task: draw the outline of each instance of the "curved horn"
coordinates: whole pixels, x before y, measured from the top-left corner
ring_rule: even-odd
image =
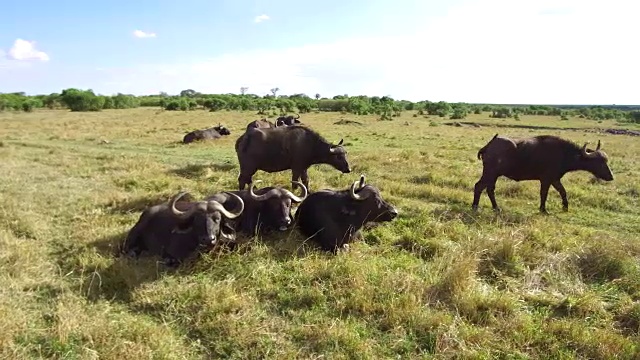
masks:
[[[588,155],[589,155],[586,150],[587,144],[589,143],[585,143],[582,148],[581,150],[583,155],[587,156]]]
[[[363,173],[360,178],[359,184],[359,188],[363,188],[365,184],[365,176]]]
[[[366,195],[360,195],[355,193],[356,186],[358,185],[359,181],[354,181],[350,189],[350,193],[351,197],[355,200],[365,200],[370,194],[368,191]]]
[[[189,193],[185,191],[182,191],[173,197],[170,203],[171,205],[171,211],[174,216],[181,220],[185,220],[192,216],[194,212],[198,209],[202,202],[199,202],[193,205],[190,209],[186,211],[182,211],[176,208],[175,203],[181,198]]]
[[[244,203],[242,199],[237,195],[233,193],[229,192],[224,192],[233,197],[235,197],[239,204],[237,209],[234,213],[229,211],[219,202],[211,199],[208,203],[208,207],[209,211],[218,211],[222,214],[229,219],[234,219],[240,216],[244,209]]]
[[[342,137],[341,139],[337,145],[338,146],[342,146],[343,142],[343,141]]]
[[[303,194],[300,198],[291,192],[285,189],[284,190],[284,191],[289,198],[295,203],[299,203],[303,201],[308,195],[308,190],[305,185],[300,182],[296,181],[292,181],[292,183],[300,186],[303,190]]]
[[[295,119],[299,119],[300,117],[300,116],[298,113],[297,116]]]
[[[252,182],[249,188],[249,193],[251,198],[256,201],[264,201],[278,194],[278,189],[273,189],[264,194],[260,195],[255,194],[254,189],[255,185],[258,183],[262,182],[262,180],[257,180],[253,182]]]
[[[598,145],[597,143],[596,151],[599,151],[601,147],[601,143],[599,139],[598,141]]]

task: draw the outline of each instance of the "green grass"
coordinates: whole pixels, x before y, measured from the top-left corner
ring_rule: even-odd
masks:
[[[578,131],[495,128],[495,123],[563,127],[617,127],[613,122],[521,116],[520,121],[489,119],[487,113],[466,118],[483,126],[446,126],[450,120],[406,114],[391,121],[377,121],[375,117],[320,113],[303,114],[301,120],[335,143],[343,137],[354,172],[345,176],[324,165],[310,169],[311,188],[345,188],[363,172],[401,212],[399,219],[364,231],[364,239],[351,245],[351,251],[332,256],[306,243],[296,231],[249,242],[236,251],[207,254],[175,271],[166,270],[152,257],[136,261],[114,258],[115,250],[144,207],[166,200],[183,188],[198,196],[236,187],[238,169],[233,144],[248,122],[260,117],[252,113],[168,112],[142,108],[91,113],[40,110],[30,114],[0,113],[0,357],[80,359],[326,358],[552,358],[631,359],[640,357],[640,144],[635,137]],[[559,195],[551,189],[548,202],[549,216],[538,214],[538,182],[498,181],[496,195],[504,213],[494,214],[484,193],[477,214],[470,212],[473,185],[482,171],[476,153],[496,132],[507,135],[557,134],[581,143],[602,141],[616,179],[611,183],[592,182],[589,173],[571,173],[564,178],[571,210],[562,213]],[[229,126],[233,135],[217,141],[187,145],[178,144],[186,131],[221,123]],[[277,174],[257,173],[253,179],[288,186],[290,171]],[[366,126],[332,124],[342,118],[363,122]]]

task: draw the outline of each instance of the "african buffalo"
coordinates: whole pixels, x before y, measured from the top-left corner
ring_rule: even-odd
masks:
[[[349,189],[337,191],[324,189],[310,194],[299,206],[295,215],[295,224],[303,235],[316,241],[323,250],[335,253],[354,239],[359,236],[359,232],[363,225],[368,222],[380,223],[390,221],[397,217],[398,213],[397,209],[383,199],[378,189],[371,185],[365,185],[365,176],[361,175],[360,180],[353,183]]]
[[[220,124],[217,126],[205,129],[197,130],[192,131],[186,134],[183,138],[183,143],[187,144],[195,141],[217,139],[223,136],[226,136],[231,134],[228,128]]]
[[[244,189],[246,185],[252,182],[252,177],[258,169],[270,173],[292,169],[292,181],[297,181],[301,178],[305,187],[309,190],[309,180],[307,171],[310,166],[316,164],[328,164],[343,173],[351,172],[347,157],[347,151],[342,147],[343,139],[336,145],[329,143],[316,132],[303,126],[287,126],[267,129],[254,129],[248,130],[236,140],[235,148],[240,166],[240,173],[238,179],[240,190]]]
[[[248,190],[229,191],[243,199],[245,205],[243,213],[238,218],[233,221],[235,230],[251,236],[259,234],[264,234],[276,230],[283,231],[287,230],[292,221],[291,211],[292,203],[300,203],[307,197],[308,192],[305,186],[299,182],[293,182],[303,188],[303,194],[299,197],[288,190],[280,187],[264,187],[254,192],[254,186],[263,180],[257,180],[251,184]],[[229,199],[229,195],[222,193],[209,196],[206,200],[213,200],[224,202]]]
[[[264,118],[263,119],[255,120],[251,122],[247,125],[246,130],[247,132],[249,129],[260,128],[273,128],[277,126],[273,123]]]
[[[281,116],[276,119],[276,124],[275,122],[276,127],[285,126],[289,126],[302,123],[298,120],[300,119],[300,115],[298,113],[296,118],[292,115],[285,116]]]
[[[547,213],[545,205],[550,185],[561,195],[564,211],[568,211],[568,203],[566,191],[560,180],[566,173],[579,170],[588,171],[598,178],[607,181],[613,181],[613,175],[607,164],[608,158],[604,151],[600,150],[600,140],[595,151],[586,148],[586,143],[582,147],[569,141],[556,136],[542,135],[528,138],[516,139],[496,135],[487,144],[478,151],[477,158],[483,160],[483,169],[481,177],[475,185],[472,209],[477,210],[480,196],[485,187],[494,210],[499,211],[495,196],[495,183],[501,175],[518,182],[525,180],[540,180],[540,205],[539,210],[543,213]]]
[[[234,241],[236,236],[235,231],[227,222],[240,216],[244,209],[244,203],[242,199],[233,193],[228,196],[234,198],[235,208],[231,212],[225,208],[226,202],[210,201],[177,201],[189,193],[181,191],[168,202],[152,206],[143,211],[138,221],[129,232],[122,247],[122,252],[130,256],[137,257],[143,250],[147,250],[154,254],[161,256],[169,266],[173,266],[187,257],[194,251],[200,247],[214,247],[220,237],[229,242]]]

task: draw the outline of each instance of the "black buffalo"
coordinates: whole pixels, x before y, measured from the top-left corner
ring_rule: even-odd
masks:
[[[317,242],[323,250],[336,253],[338,249],[344,247],[355,238],[360,236],[359,232],[363,225],[369,222],[378,223],[390,221],[397,217],[398,213],[397,209],[383,199],[378,189],[371,185],[365,184],[365,176],[361,175],[360,180],[353,183],[349,189],[337,191],[331,190],[322,190],[312,193],[301,203],[296,212],[295,217],[296,226],[305,237],[310,238]]]
[[[229,191],[243,199],[245,205],[243,213],[233,221],[235,230],[251,236],[259,234],[264,234],[274,231],[286,231],[292,222],[291,208],[293,203],[297,204],[302,202],[307,197],[308,192],[305,186],[299,182],[293,182],[302,188],[303,194],[299,197],[288,190],[281,187],[265,187],[254,191],[254,186],[262,180],[257,180],[251,184],[248,190]],[[229,195],[224,193],[220,193],[208,197],[207,200],[216,200],[222,202],[229,200]]]
[[[231,211],[226,209],[227,202],[209,201],[177,201],[186,196],[188,192],[180,192],[168,202],[152,206],[143,211],[138,221],[129,232],[122,247],[122,252],[130,256],[137,257],[144,249],[163,258],[168,265],[173,266],[180,262],[200,247],[209,248],[215,246],[219,239],[228,242],[233,242],[236,236],[235,231],[227,222],[240,216],[244,209],[244,203],[242,199],[233,193],[228,196],[234,198],[235,209]]]
[[[590,172],[597,178],[607,181],[613,181],[613,175],[607,164],[608,158],[605,152],[600,149],[600,140],[595,151],[588,149],[586,143],[582,147],[569,141],[556,136],[544,135],[520,139],[514,139],[496,135],[478,151],[477,158],[483,160],[483,169],[481,177],[475,185],[472,209],[477,210],[480,196],[485,187],[494,210],[499,211],[495,196],[495,184],[500,175],[516,181],[531,180],[540,180],[540,211],[546,213],[546,200],[550,186],[557,190],[562,199],[563,210],[568,212],[568,203],[566,191],[561,182],[561,178],[568,172],[583,170]]]
[[[273,123],[264,118],[263,119],[255,120],[251,122],[247,125],[246,130],[247,132],[249,129],[262,128],[273,128],[277,126]]]
[[[187,144],[196,141],[217,139],[223,136],[226,136],[231,134],[228,128],[220,124],[217,126],[205,129],[195,130],[188,133],[183,137],[183,143]]]
[[[301,115],[297,114],[297,118],[292,115],[285,116],[281,116],[276,119],[276,124],[275,122],[276,127],[285,126],[289,126],[298,124],[302,124],[299,120]]]
[[[248,130],[236,140],[235,148],[240,166],[240,173],[238,179],[240,190],[244,189],[246,185],[252,182],[252,177],[258,169],[270,173],[292,169],[292,182],[302,179],[302,183],[309,189],[309,180],[307,171],[310,166],[316,164],[328,164],[343,173],[351,172],[347,157],[347,153],[343,146],[343,139],[336,145],[329,143],[316,132],[303,126],[287,126],[267,129],[254,129]]]

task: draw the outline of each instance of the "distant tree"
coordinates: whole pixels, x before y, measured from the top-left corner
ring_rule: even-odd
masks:
[[[270,91],[275,99],[276,96],[277,98],[277,93],[280,89],[277,87],[270,89]]]
[[[199,94],[194,90],[190,89],[186,89],[188,90],[183,90],[180,92],[180,96],[183,97],[194,97]]]
[[[315,99],[318,100],[320,99],[321,95],[318,93],[315,94]]]
[[[241,87],[240,89],[241,95],[245,95],[247,90],[248,90],[248,87]]]

